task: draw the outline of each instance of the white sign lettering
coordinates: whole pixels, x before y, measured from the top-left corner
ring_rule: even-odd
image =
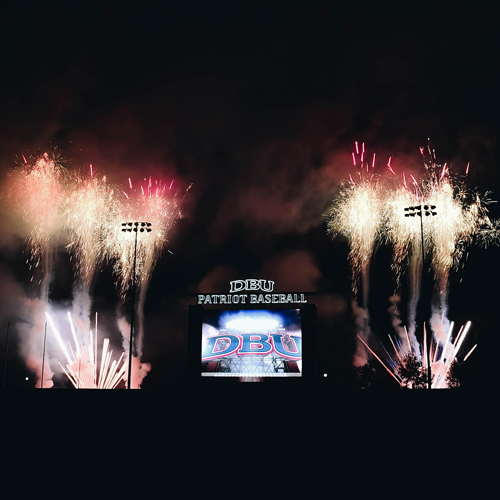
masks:
[[[274,288],[274,281],[267,280],[261,279],[247,279],[245,280],[236,280],[230,282],[230,293],[245,291],[256,291],[261,290],[267,292],[272,292]]]
[[[253,304],[282,304],[303,303],[307,303],[307,297],[304,293],[282,294],[276,294],[271,294],[207,294],[198,294],[198,304],[244,304],[248,303]],[[249,302],[247,302],[247,297],[249,298]]]

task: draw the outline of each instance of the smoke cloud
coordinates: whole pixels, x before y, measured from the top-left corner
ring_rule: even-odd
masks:
[[[131,389],[140,389],[143,381],[151,369],[151,364],[141,362],[140,358],[132,354],[131,375]],[[122,317],[118,317],[117,320],[117,325],[122,336],[123,342],[122,341],[123,350],[126,354],[125,361],[127,367],[127,371],[123,378],[128,388],[128,369],[129,363],[130,341],[130,323]]]

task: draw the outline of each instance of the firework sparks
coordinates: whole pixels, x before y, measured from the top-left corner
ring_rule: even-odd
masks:
[[[327,222],[328,232],[334,236],[341,235],[347,238],[349,243],[349,260],[352,271],[352,288],[354,295],[358,295],[360,285],[362,289],[362,307],[358,307],[354,300],[352,304],[353,310],[356,317],[356,326],[359,333],[358,336],[365,346],[371,333],[369,325],[368,303],[369,281],[369,271],[371,259],[379,235],[383,202],[382,191],[378,177],[374,177],[373,170],[375,163],[375,154],[370,167],[364,160],[365,150],[364,142],[361,147],[355,142],[356,152],[352,152],[353,166],[358,167],[355,176],[349,175],[350,183],[343,183],[338,197],[327,216]],[[355,358],[355,364],[361,365],[366,363],[365,351],[359,343]]]
[[[107,255],[106,235],[115,223],[118,216],[118,199],[115,187],[108,184],[105,176],[97,178],[91,168],[91,174],[89,178],[75,176],[71,190],[65,201],[64,210],[65,225],[69,231],[69,242],[66,246],[73,252],[75,265],[77,273],[85,287],[90,287],[96,268],[104,259]]]
[[[171,190],[172,182],[169,187],[159,181],[153,181],[150,177],[145,184],[140,186],[140,192],[130,193],[121,204],[118,211],[115,215],[106,235],[107,252],[117,259],[114,269],[118,278],[121,296],[124,299],[131,284],[135,253],[135,237],[137,233],[132,230],[132,223],[126,228],[131,230],[122,231],[122,223],[130,221],[150,222],[151,232],[143,232],[137,239],[136,271],[136,282],[141,286],[146,288],[153,269],[167,242],[168,233],[176,220],[181,217],[179,200]],[[133,186],[130,178],[128,186]]]
[[[38,373],[38,341],[46,321],[65,358],[64,372],[79,386],[111,387],[115,385],[117,373],[121,370],[120,361],[105,360],[109,355],[107,341],[103,345],[103,363],[100,368],[101,378],[97,379],[97,330],[94,339],[90,333],[91,291],[96,270],[106,260],[113,261],[122,303],[132,282],[131,278],[135,254],[135,233],[121,232],[121,223],[131,220],[148,220],[153,230],[137,242],[136,283],[140,293],[138,308],[140,328],[139,343],[139,356],[142,344],[143,309],[147,287],[156,263],[166,245],[168,234],[173,224],[180,216],[181,199],[173,192],[173,181],[166,184],[149,178],[137,191],[129,178],[130,193],[126,193],[116,186],[108,184],[105,176],[99,176],[91,163],[87,175],[67,171],[63,165],[64,161],[56,148],[46,153],[32,155],[28,158],[23,155],[21,163],[10,175],[7,199],[21,216],[26,228],[26,246],[29,256],[27,263],[33,272],[32,282],[39,285],[37,292],[40,314],[34,314],[35,324],[30,327],[28,344],[31,350],[25,354]],[[73,343],[66,345],[51,317],[46,314],[49,309],[49,291],[56,248],[63,240],[60,236],[68,237],[66,247],[70,252],[75,274],[73,293],[73,314],[68,316]],[[86,371],[92,365],[95,376],[75,376]],[[82,347],[82,338],[87,343],[88,349]],[[149,367],[143,364],[143,372],[147,373]]]
[[[94,168],[90,164],[90,177],[77,174],[73,176],[63,208],[64,224],[67,231],[69,241],[66,246],[72,253],[72,260],[74,265],[76,277],[73,288],[73,306],[75,318],[77,322],[77,330],[83,336],[90,328],[90,318],[92,301],[91,296],[91,290],[96,269],[108,256],[106,243],[106,235],[115,222],[118,211],[118,205],[117,188],[108,184],[105,176],[101,177],[96,176]]]
[[[137,306],[138,328],[138,336],[134,338],[134,347],[138,357],[141,358],[144,333],[144,323],[143,312],[147,288],[156,263],[167,243],[170,230],[177,219],[181,217],[180,208],[183,199],[179,200],[177,194],[172,191],[173,181],[169,184],[164,184],[160,181],[149,178],[139,188],[134,190],[132,180],[127,179],[131,190],[130,195],[124,192],[125,197],[120,205],[116,218],[106,235],[107,253],[115,259],[114,271],[116,275],[121,298],[124,304],[129,289],[132,284],[139,290],[139,300]]]
[[[426,149],[420,148],[427,174],[424,179],[418,180],[410,174],[411,183],[403,172],[401,184],[389,157],[387,165],[388,178],[375,177],[373,170],[375,166],[375,154],[372,161],[370,170],[364,160],[365,149],[363,144],[360,152],[359,144],[355,142],[356,152],[352,153],[353,165],[359,169],[357,177],[349,175],[350,182],[342,184],[340,192],[327,216],[328,234],[345,236],[349,243],[349,259],[352,271],[352,289],[356,296],[361,279],[363,284],[363,306],[367,309],[369,264],[378,241],[385,241],[391,244],[393,251],[392,269],[397,291],[400,287],[403,274],[407,269],[410,292],[408,308],[409,330],[399,328],[397,308],[394,303],[390,310],[399,335],[398,345],[403,346],[403,353],[393,345],[398,357],[414,350],[418,353],[420,349],[415,336],[416,324],[416,307],[420,294],[423,264],[429,258],[437,286],[436,295],[432,304],[431,328],[434,333],[424,340],[433,350],[435,364],[441,366],[440,370],[433,366],[437,378],[432,387],[443,387],[450,364],[443,363],[444,353],[448,352],[448,360],[458,356],[449,343],[452,326],[446,331],[450,325],[446,316],[449,275],[452,269],[457,269],[462,262],[466,248],[476,242],[484,246],[500,241],[500,223],[489,219],[486,206],[489,201],[487,196],[467,192],[465,185],[452,178],[450,164],[437,165],[435,152],[427,144],[427,150],[430,160],[426,161]],[[459,346],[465,337],[464,333],[458,333]],[[368,349],[366,335],[364,340],[358,335]],[[466,178],[469,171],[469,163],[466,170]]]
[[[382,218],[383,201],[381,185],[372,172],[368,172],[368,164],[364,164],[364,143],[362,144],[361,157],[356,164],[356,158],[359,154],[359,146],[356,142],[356,154],[352,152],[353,164],[359,167],[356,178],[350,177],[350,182],[342,184],[338,198],[327,215],[327,223],[328,231],[332,236],[341,235],[347,238],[350,246],[349,259],[353,274],[352,285],[353,291],[356,296],[361,280],[363,283],[363,305],[366,306],[368,290],[368,274],[371,257],[378,237]],[[375,156],[372,165],[374,166]]]
[[[29,258],[30,269],[38,270],[42,276],[38,283],[43,286],[40,293],[42,299],[47,297],[51,271],[51,262],[56,244],[56,237],[61,228],[60,209],[61,204],[64,199],[68,175],[59,152],[56,148],[51,153],[33,154],[27,160],[23,155],[23,162],[10,174],[11,180],[8,196],[16,210],[20,213],[28,229],[26,241],[29,250],[30,260]],[[32,280],[36,279],[34,274]]]
[[[122,353],[118,360],[112,360],[113,351],[109,349],[109,338],[104,338],[101,354],[101,360],[99,372],[97,372],[98,361],[97,342],[97,314],[94,335],[91,329],[89,331],[86,345],[77,341],[72,322],[71,314],[68,312],[69,321],[72,332],[74,344],[74,348],[68,342],[69,352],[50,314],[46,313],[47,320],[60,348],[64,355],[67,361],[64,365],[60,362],[58,364],[76,389],[85,388],[112,389],[117,387],[120,382],[126,374],[126,364],[124,360],[124,354]]]
[[[453,338],[452,334],[454,325],[452,321],[445,342],[442,342],[431,336],[429,342],[431,343],[430,350],[433,354],[431,364],[431,377],[432,379],[431,388],[447,388],[447,376],[454,361],[460,361],[465,362],[478,345],[476,343],[464,356],[462,347],[471,325],[470,320],[466,325],[461,327],[457,335]],[[394,354],[392,357],[384,347],[386,354],[386,362],[385,364],[363,340],[364,345],[369,351],[393,377],[401,384],[401,380],[398,374],[399,369],[404,363],[405,357],[409,351],[397,338],[395,342],[389,335]],[[417,359],[421,359],[423,369],[426,370],[427,366],[426,356],[421,355],[427,351],[427,338],[425,335],[423,343],[417,354]]]
[[[497,221],[491,221],[488,216],[487,205],[492,202],[488,199],[489,192],[482,197],[476,191],[470,192],[466,189],[465,182],[460,181],[451,174],[451,166],[446,163],[442,165],[436,163],[436,154],[428,144],[427,149],[431,159],[426,159],[423,147],[421,151],[427,176],[418,183],[421,194],[421,202],[425,215],[429,215],[435,210],[436,217],[425,218],[426,243],[432,252],[431,264],[437,281],[441,284],[440,292],[445,291],[450,270],[458,268],[463,261],[464,253],[467,247],[476,242],[484,246],[493,243],[498,243],[499,234]],[[470,166],[468,162],[465,176],[467,177]]]
[[[397,372],[393,371],[390,370],[376,354],[360,336],[358,336],[358,338],[364,345],[367,349],[382,365],[391,376],[401,385],[401,380],[398,375]]]
[[[25,243],[28,256],[27,263],[31,272],[31,292],[35,301],[31,326],[27,330],[28,340],[25,347],[26,365],[38,374],[43,370],[43,361],[39,359],[39,349],[43,336],[45,319],[43,313],[47,308],[50,286],[53,276],[53,266],[62,225],[61,226],[60,208],[65,196],[69,175],[63,165],[64,161],[56,147],[48,152],[32,154],[27,158],[23,155],[23,160],[9,175],[6,197],[11,208],[21,216],[23,224],[18,225],[25,228]],[[47,384],[53,383],[48,379]]]

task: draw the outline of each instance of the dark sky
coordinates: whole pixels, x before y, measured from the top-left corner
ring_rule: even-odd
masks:
[[[492,199],[499,198],[498,148],[500,83],[498,13],[492,2],[419,2],[403,9],[400,2],[275,1],[263,2],[142,2],[133,6],[118,2],[3,2],[0,12],[0,42],[2,49],[0,111],[0,172],[2,183],[19,155],[57,145],[77,168],[91,164],[118,185],[148,175],[174,178],[181,190],[194,183],[184,202],[184,215],[170,235],[169,250],[157,265],[147,297],[144,357],[153,367],[142,387],[155,388],[183,382],[186,364],[188,293],[208,291],[227,294],[229,280],[253,277],[275,280],[279,291],[317,291],[319,371],[330,375],[322,383],[341,388],[352,384],[352,356],[355,348],[346,243],[327,236],[324,215],[341,182],[351,172],[350,155],[355,141],[365,142],[368,151],[380,157],[379,173],[390,155],[394,167],[418,172],[422,165],[418,149],[430,139],[439,159],[461,174],[470,161],[469,182],[481,192],[493,191]],[[472,335],[478,343],[468,376],[471,384],[490,384],[498,345],[495,319],[498,248],[472,249],[465,268],[452,276],[450,287],[450,318],[458,322],[473,321]],[[382,248],[374,260],[371,307],[374,324],[383,338],[391,286],[387,254]],[[2,222],[5,237],[0,247],[5,289],[25,285],[21,244],[7,222]],[[94,307],[112,330],[115,302],[110,270],[104,267],[95,283]],[[63,251],[52,291],[53,302],[64,306],[71,292],[71,267]],[[499,217],[498,209],[492,205],[491,217]],[[10,317],[4,306],[2,321]]]

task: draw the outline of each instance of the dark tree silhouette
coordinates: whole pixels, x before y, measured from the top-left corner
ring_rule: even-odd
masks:
[[[447,388],[460,388],[460,377],[462,370],[462,363],[458,361],[454,360],[451,364],[446,378]]]
[[[402,380],[401,387],[405,389],[423,389],[427,388],[428,379],[426,370],[423,369],[422,362],[413,354],[407,354],[398,365],[397,370],[398,374]]]
[[[368,389],[372,388],[373,383],[377,376],[376,370],[368,363],[357,368],[356,375],[356,384],[359,389]]]

